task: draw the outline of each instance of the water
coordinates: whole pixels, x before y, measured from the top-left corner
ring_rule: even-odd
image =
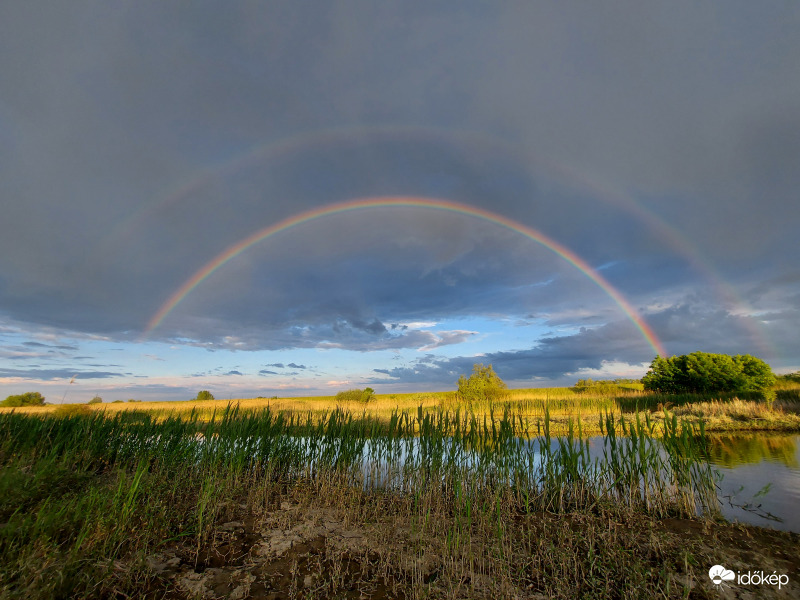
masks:
[[[729,520],[800,533],[800,434],[734,433],[725,435],[707,434],[709,463],[718,474],[717,488],[718,506],[723,516]],[[378,438],[373,440],[361,440],[356,443],[355,455],[360,456],[364,477],[366,487],[396,487],[403,479],[403,468],[426,464],[427,445],[418,438],[384,439]],[[481,455],[448,438],[442,438],[437,442],[442,446],[432,453],[440,460],[467,470],[481,469]],[[283,443],[295,446],[302,452],[308,454],[308,463],[312,469],[320,458],[326,455],[330,461],[342,452],[341,441],[333,439],[311,448],[309,439],[289,437],[282,438]],[[517,439],[515,443],[529,456],[531,470],[541,465],[543,457],[538,445],[541,440],[525,440]],[[604,437],[593,437],[588,440],[588,458],[592,463],[604,461]],[[551,441],[551,451],[557,448],[558,440],[554,437]],[[198,450],[205,444],[199,442]]]
[[[800,532],[800,442],[800,435],[765,433],[752,434],[738,433],[726,435],[709,435],[709,461],[722,476],[718,492],[723,515],[730,520],[795,532]]]
[[[753,433],[737,433],[727,434],[707,434],[709,462],[722,478],[717,482],[720,511],[727,520],[800,533],[800,435],[767,432]],[[602,460],[603,437],[591,438],[591,455]]]
[[[724,435],[708,434],[708,446],[709,462],[719,475],[718,489],[719,509],[727,520],[800,533],[800,447],[800,434],[754,433],[735,433]],[[603,460],[603,437],[594,437],[589,440],[589,455],[592,460]],[[468,452],[465,467],[474,464]],[[553,439],[551,448],[556,449],[558,441]],[[401,460],[407,459],[407,448]],[[539,441],[531,441],[535,446]]]

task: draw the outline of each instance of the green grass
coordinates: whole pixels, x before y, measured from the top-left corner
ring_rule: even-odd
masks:
[[[248,540],[266,535],[262,525],[277,514],[284,531],[297,524],[310,527],[331,510],[385,542],[380,552],[327,545],[316,554],[320,571],[311,573],[299,554],[279,568],[292,574],[293,595],[302,597],[304,573],[326,583],[316,597],[341,597],[348,576],[363,590],[373,590],[376,580],[340,572],[347,560],[381,567],[366,569],[392,590],[388,597],[496,597],[535,593],[559,597],[692,596],[708,581],[694,548],[657,525],[664,519],[693,519],[699,506],[708,516],[715,516],[714,474],[706,461],[706,430],[799,429],[800,384],[784,382],[776,388],[774,404],[740,395],[665,396],[617,386],[581,391],[570,388],[511,390],[498,402],[461,403],[454,392],[380,395],[366,403],[338,405],[334,397],[247,400],[227,405],[222,401],[84,405],[0,411],[0,598],[120,597],[162,596],[175,582],[149,567],[151,558],[171,551],[185,570],[199,569],[233,538],[220,526],[229,521],[248,521]],[[602,434],[603,462],[591,460],[587,435]],[[730,555],[705,547],[718,564]],[[768,553],[779,538],[771,538],[759,551]]]
[[[430,515],[445,511],[449,525],[445,537],[455,558],[481,523],[482,539],[498,552],[515,552],[506,545],[519,515],[584,511],[610,513],[626,511],[657,516],[693,516],[698,506],[713,513],[713,475],[702,458],[703,430],[671,418],[658,425],[647,417],[628,420],[607,413],[598,425],[603,429],[605,461],[591,461],[580,421],[572,422],[566,438],[551,437],[549,413],[536,422],[510,412],[482,416],[468,410],[396,412],[386,421],[337,410],[319,416],[275,413],[270,410],[243,412],[233,405],[203,422],[198,412],[159,419],[146,411],[33,417],[16,414],[0,414],[0,583],[3,597],[30,598],[124,595],[153,583],[153,576],[141,562],[167,544],[181,543],[195,549],[195,561],[214,538],[216,526],[235,497],[262,508],[273,494],[322,486],[343,497],[355,494],[368,503],[388,495],[410,501],[414,527],[431,531]]]

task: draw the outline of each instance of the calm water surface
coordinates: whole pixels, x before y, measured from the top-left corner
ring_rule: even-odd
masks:
[[[719,509],[728,520],[800,533],[800,434],[752,433],[733,433],[724,435],[708,434],[709,461],[718,474],[718,489]],[[420,451],[419,438],[404,441],[396,440],[391,446],[392,462],[402,469],[403,464],[418,457]],[[589,453],[592,460],[603,460],[603,437],[589,438]],[[367,479],[368,485],[380,487],[391,486],[393,474],[383,472],[373,480]],[[372,441],[367,440],[363,448],[365,474],[369,469],[368,461],[376,459]],[[477,462],[475,454],[467,450],[463,455],[464,466],[469,468]],[[541,456],[536,450],[539,440],[529,440],[535,455]],[[450,448],[453,440],[446,439],[441,442]],[[390,458],[377,456],[378,461],[383,463]],[[557,438],[551,438],[554,450],[558,443]],[[308,445],[301,442],[301,448]]]
[[[709,448],[709,461],[721,478],[717,481],[719,506],[724,517],[728,520],[800,533],[800,434],[760,433],[732,433],[723,435],[708,434]],[[592,437],[590,441],[590,454],[599,460],[603,460],[603,437]]]
[[[710,461],[722,476],[718,493],[723,514],[728,519],[777,529],[800,532],[800,435],[794,434],[737,434],[709,436]]]
[[[708,435],[709,461],[718,474],[718,491],[719,507],[724,517],[728,520],[800,533],[800,434],[754,433],[734,433],[725,435]],[[594,437],[589,440],[589,451],[592,459],[603,460],[603,437]],[[552,439],[552,449],[557,446],[557,439]],[[538,440],[532,440],[530,444],[538,445]],[[405,455],[400,457],[401,464],[405,459]],[[415,453],[418,449],[414,447],[410,452]]]

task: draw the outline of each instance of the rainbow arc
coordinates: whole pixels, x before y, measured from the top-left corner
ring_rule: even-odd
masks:
[[[624,296],[583,259],[563,245],[532,228],[503,216],[480,208],[453,201],[427,197],[405,196],[378,196],[344,201],[309,210],[289,217],[255,232],[226,249],[204,265],[180,286],[163,304],[149,321],[144,333],[145,338],[162,324],[171,311],[209,276],[226,263],[249,248],[271,236],[308,222],[337,214],[369,208],[394,207],[414,207],[455,213],[481,219],[508,229],[529,238],[552,251],[575,267],[597,285],[616,303],[631,322],[635,325],[649,345],[657,355],[668,356],[663,345],[654,332],[635,308],[628,302]]]

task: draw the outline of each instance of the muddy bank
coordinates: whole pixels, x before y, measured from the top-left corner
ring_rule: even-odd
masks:
[[[229,504],[209,537],[200,547],[173,542],[135,564],[117,564],[118,570],[143,570],[142,595],[151,598],[187,599],[390,598],[566,598],[597,594],[625,598],[653,597],[726,598],[800,598],[799,535],[765,529],[679,518],[651,519],[630,513],[519,514],[503,533],[493,530],[491,523],[477,518],[469,528],[460,527],[443,507],[432,506],[427,518],[415,515],[404,499],[388,497],[345,498],[288,491],[257,508],[246,502]],[[728,584],[723,590],[711,582],[707,571],[718,563],[735,572],[757,571],[788,574],[789,583],[781,587]],[[350,505],[342,500],[358,500]]]

